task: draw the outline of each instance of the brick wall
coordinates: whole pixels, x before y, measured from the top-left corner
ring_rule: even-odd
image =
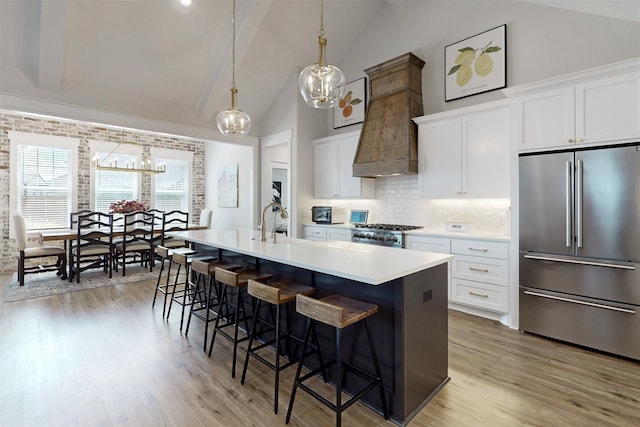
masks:
[[[79,210],[90,208],[90,182],[91,176],[89,146],[89,140],[107,141],[116,143],[126,140],[142,146],[144,154],[148,157],[152,147],[180,150],[193,152],[192,204],[193,222],[197,221],[199,213],[205,206],[205,184],[204,174],[196,171],[204,171],[205,154],[203,141],[147,132],[106,127],[87,123],[19,114],[0,113],[0,195],[2,203],[0,207],[0,274],[14,272],[17,267],[15,241],[9,239],[9,219],[11,213],[9,179],[10,155],[10,143],[7,131],[16,131],[76,138],[80,140],[78,151],[78,196],[77,205]],[[142,199],[151,200],[151,174],[142,174]]]

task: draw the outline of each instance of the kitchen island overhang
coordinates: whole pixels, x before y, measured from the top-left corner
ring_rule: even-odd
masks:
[[[448,382],[448,341],[447,294],[448,282],[447,263],[453,258],[449,255],[334,241],[321,242],[282,237],[276,244],[270,240],[262,242],[258,231],[236,229],[175,232],[171,235],[195,243],[198,251],[213,253],[225,260],[259,266],[260,270],[273,273],[277,279],[290,279],[316,288],[316,299],[335,293],[376,304],[380,311],[370,319],[370,325],[375,341],[392,420],[401,425],[406,424]],[[342,356],[365,367],[371,363],[366,348],[365,334],[357,327],[344,329],[343,338],[352,344],[346,347],[349,353]],[[320,325],[317,332],[322,346],[332,352],[334,347],[333,331]],[[364,400],[375,410],[380,410],[379,395],[371,391]],[[360,378],[347,378],[346,389],[358,390]],[[293,316],[296,320],[293,327],[297,334],[301,334],[304,318]],[[308,365],[314,368],[315,360]]]

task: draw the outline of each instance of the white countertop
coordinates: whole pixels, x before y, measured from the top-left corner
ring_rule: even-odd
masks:
[[[335,241],[320,242],[279,236],[275,245],[271,238],[264,242],[260,241],[260,231],[237,229],[210,229],[190,231],[173,232],[169,234],[189,241],[280,263],[362,282],[373,285],[377,285],[439,265],[454,258],[450,255],[347,242]]]

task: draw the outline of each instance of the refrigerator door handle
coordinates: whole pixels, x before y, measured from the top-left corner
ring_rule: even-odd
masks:
[[[572,247],[571,218],[571,181],[572,169],[573,169],[571,161],[566,161],[565,166],[566,187],[565,204],[565,232],[566,242],[565,240],[566,247]]]
[[[577,160],[576,163],[577,168],[576,175],[576,229],[577,247],[580,248],[583,246],[582,222],[583,206],[582,208],[583,196],[583,164],[582,160]]]
[[[544,298],[556,300],[583,305],[605,309],[615,311],[631,314],[636,314],[635,310],[601,304],[578,300],[551,295],[525,290],[523,294]]]
[[[525,254],[524,258],[536,260],[552,261],[559,262],[596,266],[622,269],[631,270],[635,270],[635,267],[633,265],[621,264],[610,263],[604,262],[583,260],[579,259],[575,259],[559,258],[551,256],[546,256]]]

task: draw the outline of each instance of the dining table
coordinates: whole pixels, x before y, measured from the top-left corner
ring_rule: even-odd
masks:
[[[77,229],[67,228],[63,228],[61,229],[55,229],[43,230],[39,232],[39,240],[42,242],[63,241],[63,245],[68,257],[67,263],[68,273],[68,277],[71,282],[72,278],[72,256],[71,249],[72,245],[67,242],[69,242],[77,239],[78,235]],[[112,236],[115,237],[123,237],[125,226],[116,226],[118,227],[113,227]],[[202,230],[207,229],[207,226],[191,223],[187,225],[187,230]],[[161,235],[162,233],[162,228],[160,227],[156,229],[154,227],[154,234]]]

